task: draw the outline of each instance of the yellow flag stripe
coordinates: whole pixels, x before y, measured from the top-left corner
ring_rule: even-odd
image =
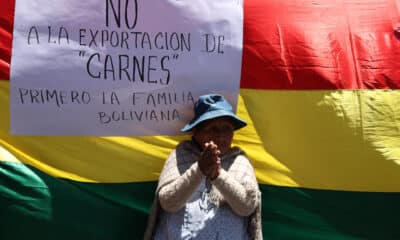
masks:
[[[286,178],[276,176],[275,180],[287,185],[279,180],[291,178],[296,184],[286,186],[296,186],[320,189],[363,191],[396,192],[400,191],[400,90],[374,90],[306,91],[283,91],[253,90],[241,89],[241,95],[245,101],[245,106],[253,120],[253,124],[265,150],[289,170]],[[266,183],[270,183],[268,179],[263,179]]]
[[[255,168],[259,182],[279,186],[291,186],[324,189],[361,191],[400,191],[400,118],[400,91],[369,90],[361,91],[342,90],[338,91],[297,91],[240,89],[238,114],[250,124],[246,127],[236,132],[233,145],[239,145],[245,149]],[[17,159],[53,176],[79,181],[90,182],[140,182],[157,180],[165,159],[176,144],[190,136],[116,137],[52,137],[10,136],[9,131],[9,82],[0,82],[0,107],[3,116],[0,120],[0,160],[9,161]]]

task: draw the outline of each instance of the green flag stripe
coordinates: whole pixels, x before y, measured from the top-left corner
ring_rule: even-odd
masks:
[[[0,240],[41,239],[94,239],[98,240],[121,239],[141,239],[147,220],[148,214],[152,201],[157,182],[125,183],[86,183],[52,177],[32,167],[14,162],[0,162]],[[400,239],[397,217],[400,212],[400,193],[357,192],[343,191],[318,190],[290,187],[284,187],[260,184],[263,196],[263,225],[264,239],[302,239],[306,240],[325,239]]]
[[[266,239],[302,239],[306,240],[317,239],[400,239],[400,231],[398,231],[398,222],[396,219],[400,212],[400,193],[364,192],[339,191],[325,190],[317,190],[289,187],[282,187],[267,185],[261,185],[263,196],[263,229]]]
[[[17,163],[0,162],[0,240],[19,240],[34,239],[49,240],[94,239],[99,240],[122,239],[140,239],[146,224],[146,220],[151,200],[156,183],[126,184],[88,184],[67,180],[52,177],[34,168]]]

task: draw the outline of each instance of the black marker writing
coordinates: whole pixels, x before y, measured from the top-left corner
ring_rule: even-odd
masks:
[[[129,121],[138,121],[136,122],[149,121],[157,122],[164,121],[173,121],[180,120],[180,115],[177,109],[167,109],[161,110],[150,109],[146,110],[139,110],[119,111],[103,112],[105,111],[98,112],[98,117],[101,124],[108,124],[112,122]]]
[[[125,27],[129,29],[134,29],[137,23],[138,17],[138,5],[137,0],[129,1],[130,0],[125,0],[125,5],[121,7],[121,0],[106,0],[106,26],[109,27],[110,25],[111,20],[110,19],[112,14],[115,25],[119,28],[121,28],[121,10],[124,11],[124,19]]]
[[[169,61],[178,59],[178,54],[171,57],[167,56],[130,56],[123,54],[116,56],[112,56],[107,54],[103,56],[98,53],[94,53],[87,59],[86,69],[89,76],[96,79],[113,80],[111,81],[126,80],[133,83],[145,83],[167,85],[169,84],[171,75],[169,67]]]
[[[29,46],[32,43],[30,42],[33,37],[35,39],[37,44],[40,44],[38,31],[36,27],[34,26],[32,26],[29,31],[28,35],[28,39],[27,41]]]
[[[62,105],[70,103],[73,104],[89,104],[91,101],[91,95],[86,91],[81,91],[71,90],[71,91],[52,89],[33,89],[19,88],[18,90],[20,102],[23,104],[55,104],[58,108]]]

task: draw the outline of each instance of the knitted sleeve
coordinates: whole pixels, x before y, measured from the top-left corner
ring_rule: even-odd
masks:
[[[233,169],[228,172],[222,169],[221,169],[220,173],[216,179],[212,183],[219,191],[235,213],[241,216],[248,216],[253,213],[260,201],[259,196],[259,191],[257,182],[255,177],[253,168],[247,158],[243,156],[238,156],[233,166],[232,165]],[[234,175],[239,176],[241,178],[234,178],[232,173],[236,171],[242,173]]]
[[[176,212],[184,206],[186,202],[193,193],[197,188],[202,180],[203,176],[198,166],[197,162],[190,167],[186,171],[186,172],[173,181],[165,185],[159,190],[158,195],[161,207],[166,211],[171,212]]]

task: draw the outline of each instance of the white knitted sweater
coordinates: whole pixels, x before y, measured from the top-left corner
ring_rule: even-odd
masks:
[[[262,239],[261,220],[261,194],[254,173],[254,169],[244,154],[245,153],[236,147],[230,149],[222,158],[222,168],[218,177],[212,181],[212,189],[210,193],[210,199],[215,205],[228,204],[235,213],[241,216],[249,216],[248,232],[251,239]],[[156,226],[159,213],[162,209],[169,212],[175,212],[182,208],[186,202],[198,186],[204,177],[196,163],[201,153],[194,143],[190,141],[184,141],[178,145],[176,149],[172,151],[164,166],[160,176],[155,199],[153,203],[152,211],[149,217],[148,226],[144,238],[145,240],[150,239],[154,232]]]

